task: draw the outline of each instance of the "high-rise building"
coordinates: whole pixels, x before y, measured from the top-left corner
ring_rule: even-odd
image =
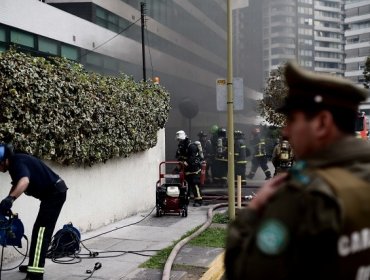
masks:
[[[370,0],[353,0],[351,1],[346,1],[345,8],[345,40],[346,38],[345,51],[346,56],[345,61],[346,68],[345,76],[350,79],[359,84],[363,84],[363,73],[365,61],[370,54]]]
[[[263,3],[263,46],[264,76],[268,77],[270,71],[275,69],[287,61],[294,59],[303,67],[319,72],[332,73],[338,75],[344,75],[344,38],[343,23],[344,19],[343,8],[343,0],[264,0]]]

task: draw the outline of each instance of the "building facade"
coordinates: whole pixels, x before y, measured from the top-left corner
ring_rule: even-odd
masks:
[[[370,54],[370,0],[360,0],[346,1],[345,8],[345,40],[346,38],[345,51],[346,56],[345,61],[346,69],[345,74],[346,78],[350,79],[354,82],[360,84],[364,83],[363,75],[364,65],[367,58]]]
[[[143,1],[145,5],[143,11],[139,0],[46,0],[42,1],[32,0],[1,0],[0,5],[0,50],[4,50],[14,44],[23,50],[38,55],[48,56],[50,55],[63,56],[81,63],[90,71],[113,75],[123,72],[131,76],[136,80],[142,80],[145,72],[147,81],[158,76],[161,84],[171,93],[171,110],[166,129],[167,158],[174,158],[175,146],[174,135],[177,130],[184,129],[194,140],[199,130],[208,130],[214,124],[225,127],[227,123],[227,113],[217,111],[216,100],[216,79],[226,77],[227,69],[227,37],[226,2],[221,0],[175,0],[171,1],[161,0],[149,0]],[[255,102],[248,106],[248,92],[245,88],[245,110],[236,113],[234,118],[237,128],[244,129],[246,125],[255,123]],[[145,28],[141,28],[141,12],[145,13]],[[143,36],[145,53],[143,57]],[[186,113],[192,111],[192,115]]]
[[[268,77],[270,71],[275,69],[289,60],[296,60],[302,67],[319,72],[329,73],[344,76],[344,32],[343,28],[344,16],[343,8],[344,2],[341,0],[320,1],[316,0],[265,0],[263,3],[263,50],[264,76]]]

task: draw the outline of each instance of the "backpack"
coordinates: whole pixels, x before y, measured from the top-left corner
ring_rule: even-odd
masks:
[[[74,255],[80,252],[80,242],[81,236],[79,231],[70,223],[63,226],[63,228],[56,232],[51,241],[46,257],[51,259],[60,258],[68,256]]]

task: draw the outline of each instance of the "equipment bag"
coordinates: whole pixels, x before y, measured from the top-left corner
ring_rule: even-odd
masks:
[[[51,241],[50,246],[47,252],[47,258],[60,258],[77,254],[80,250],[80,242],[81,236],[79,231],[74,227],[72,223],[70,223],[63,226],[63,228],[56,232]]]

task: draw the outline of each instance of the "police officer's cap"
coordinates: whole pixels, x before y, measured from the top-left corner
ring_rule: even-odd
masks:
[[[299,68],[297,64],[293,62],[288,62],[285,71],[285,79],[289,89],[284,104],[277,111],[281,113],[286,114],[294,110],[309,111],[316,109],[321,109],[342,108],[357,111],[357,108],[360,102],[365,101],[368,95],[368,91],[357,86],[348,80],[328,74],[315,73]]]

